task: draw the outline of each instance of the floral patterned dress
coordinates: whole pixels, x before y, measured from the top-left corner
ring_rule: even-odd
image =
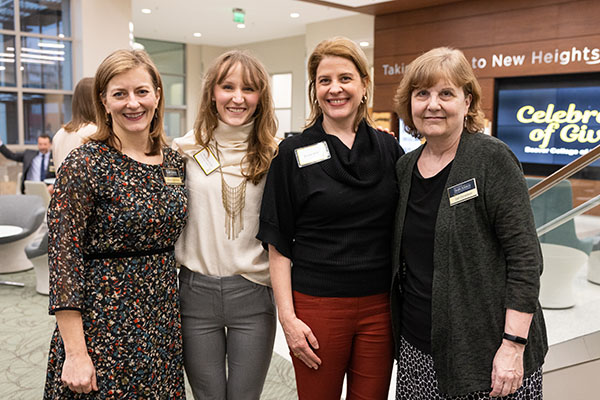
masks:
[[[184,179],[184,163],[176,152],[168,148],[163,149],[164,158],[161,165],[142,164],[101,142],[90,142],[72,151],[60,167],[48,213],[50,281],[50,314],[63,310],[77,310],[81,312],[88,352],[95,366],[99,391],[88,394],[75,394],[62,384],[60,378],[65,355],[62,339],[57,327],[51,340],[44,399],[184,399],[185,394],[178,294],[173,246],[183,229],[187,216],[187,196],[184,186],[167,185],[163,175],[165,170]]]

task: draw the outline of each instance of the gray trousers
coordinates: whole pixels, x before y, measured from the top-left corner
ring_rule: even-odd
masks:
[[[238,275],[229,277],[212,277],[193,272],[182,266],[179,276],[184,360],[186,374],[196,400],[259,400],[271,359],[276,328],[276,315],[272,289],[252,282]]]

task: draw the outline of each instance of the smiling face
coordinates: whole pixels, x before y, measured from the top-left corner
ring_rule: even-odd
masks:
[[[417,88],[412,91],[411,98],[411,106],[413,122],[419,133],[429,140],[435,137],[444,137],[460,135],[463,129],[464,119],[468,112],[471,100],[471,95],[465,97],[463,90],[443,78],[437,82],[434,86],[426,88]]]
[[[348,59],[336,56],[325,56],[320,62],[317,68],[316,77],[316,98],[324,116],[324,123],[345,126],[349,124],[353,124],[359,106],[363,97],[366,93],[366,87],[355,65]]]
[[[121,137],[124,135],[144,133],[149,134],[152,120],[160,99],[160,91],[154,88],[150,75],[144,67],[140,66],[117,75],[112,78],[107,85],[103,101],[106,112],[112,117],[112,127],[115,134]]]
[[[239,63],[231,68],[228,74],[221,82],[216,84],[213,90],[213,100],[217,109],[218,117],[221,121],[231,126],[240,126],[249,122],[254,115],[259,101],[260,93],[256,88],[249,84],[244,83],[243,68]]]

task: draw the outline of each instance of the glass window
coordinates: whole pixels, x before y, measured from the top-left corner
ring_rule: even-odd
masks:
[[[16,86],[16,80],[15,39],[15,35],[6,35],[0,34],[0,44],[1,48],[0,53],[0,86],[8,86],[12,87]]]
[[[278,128],[276,136],[280,138],[284,138],[286,132],[291,132],[291,109],[275,109],[275,114],[278,120]]]
[[[178,137],[184,134],[183,128],[185,123],[185,110],[166,110],[164,114],[164,127],[166,136],[171,137]]]
[[[142,44],[145,50],[151,57],[161,74],[177,74],[181,75],[185,74],[185,45],[182,43],[177,43],[146,39],[136,39],[136,42]]]
[[[42,39],[35,37],[21,37],[21,57],[23,80],[23,87],[65,90],[72,90],[71,61],[71,42],[65,41]]]
[[[4,93],[0,92],[0,138],[4,144],[18,144],[18,121],[17,117],[18,113],[17,108],[17,100],[18,98],[16,93]]]
[[[24,93],[23,96],[24,118],[25,144],[33,144],[37,143],[37,138],[40,134],[45,133],[51,136],[60,129],[64,122],[71,120],[71,95]]]
[[[185,105],[185,80],[183,76],[162,75],[163,86],[165,93],[165,106],[178,106]]]
[[[3,0],[0,4],[0,29],[9,30],[15,30],[14,19],[14,2],[11,0]]]
[[[70,17],[70,0],[20,0],[20,15],[21,31],[52,36],[71,36]]]

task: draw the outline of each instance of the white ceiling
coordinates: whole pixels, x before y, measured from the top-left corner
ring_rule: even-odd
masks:
[[[355,15],[356,13],[335,8],[294,0],[131,0],[132,8],[132,20],[136,37],[197,44],[228,47],[304,34],[307,24]],[[239,29],[233,21],[232,8],[242,8],[245,12],[245,29]],[[291,12],[299,13],[300,17],[295,19],[290,17]],[[144,8],[152,10],[150,14],[141,13]],[[193,32],[199,32],[203,35],[198,38],[193,36]]]

